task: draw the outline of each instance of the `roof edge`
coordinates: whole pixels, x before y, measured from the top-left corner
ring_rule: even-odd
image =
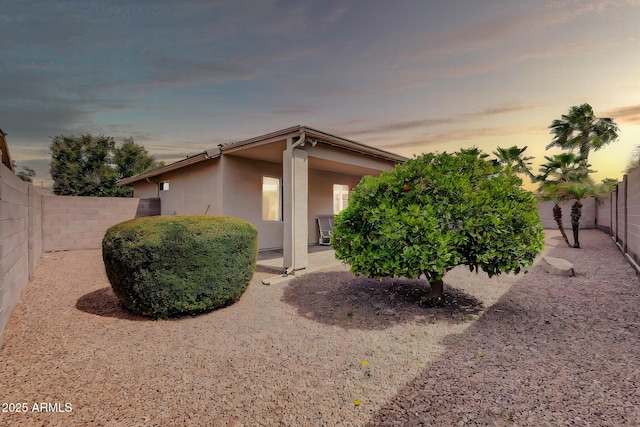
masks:
[[[226,151],[232,152],[241,150],[258,143],[262,144],[278,140],[283,137],[299,135],[304,132],[307,137],[320,139],[324,143],[348,150],[390,161],[397,163],[405,162],[410,159],[403,156],[341,137],[306,126],[297,125],[292,127],[287,128],[262,135],[216,147],[154,170],[123,179],[117,182],[118,187],[132,184],[139,181],[144,180],[197,163],[207,160],[219,157]]]
[[[151,171],[136,175],[117,181],[116,185],[119,187],[132,184],[135,182],[148,179],[183,167],[194,164],[220,156],[219,149],[217,155],[216,155],[214,150],[210,150],[189,157],[187,158],[153,170]],[[214,154],[212,156],[208,153]]]

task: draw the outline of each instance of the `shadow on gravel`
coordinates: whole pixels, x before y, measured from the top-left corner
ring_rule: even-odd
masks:
[[[91,314],[106,317],[137,321],[152,321],[152,319],[136,315],[129,312],[122,307],[119,300],[110,287],[106,287],[87,294],[78,299],[75,307],[79,310]]]
[[[445,284],[444,290],[444,302],[442,306],[431,307],[421,304],[421,299],[429,294],[430,288],[425,281],[401,279],[385,279],[381,281],[364,277],[357,277],[348,272],[321,272],[308,274],[292,280],[284,290],[282,301],[296,308],[299,315],[326,325],[333,325],[347,329],[380,330],[419,319],[423,322],[433,323],[440,322],[459,322],[467,320],[464,316],[477,315],[483,308],[483,303],[472,296]]]
[[[446,351],[433,361],[414,378],[410,380],[368,420],[366,427],[406,425],[450,426],[455,425],[535,426],[544,425],[632,425],[638,412],[633,404],[625,406],[626,402],[640,401],[636,381],[638,369],[628,361],[637,357],[639,334],[628,325],[639,325],[638,293],[631,281],[637,281],[633,272],[607,236],[599,231],[580,231],[583,249],[568,248],[561,237],[547,234],[548,255],[572,261],[578,273],[577,277],[561,277],[548,274],[536,264],[478,320],[460,335],[451,335],[442,340]]]

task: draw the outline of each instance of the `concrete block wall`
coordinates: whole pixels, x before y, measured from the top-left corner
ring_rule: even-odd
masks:
[[[596,206],[596,217],[597,227],[602,231],[606,233],[611,233],[611,223],[612,201],[611,193],[607,193],[601,196],[601,203]]]
[[[596,209],[597,205],[594,198],[589,198],[582,200],[582,214],[580,222],[580,229],[589,229],[596,228]],[[538,201],[538,207],[542,224],[545,229],[557,229],[557,224],[553,217],[553,210],[554,202],[550,201]],[[564,228],[568,231],[572,230],[570,213],[571,214],[572,201],[561,204],[563,224]]]
[[[614,190],[603,196],[604,203],[598,207],[598,227],[609,234],[636,270],[640,273],[640,166],[623,176],[623,179]]]
[[[640,264],[640,169],[636,168],[627,175],[626,186],[626,216],[625,221],[627,225],[626,234],[626,252],[636,263]]]
[[[42,225],[43,251],[94,249],[101,248],[102,239],[107,229],[115,224],[135,218],[138,212],[139,198],[85,197],[48,195],[50,196],[42,196]]]
[[[29,224],[33,221],[37,221],[37,202],[33,202],[34,206],[30,209],[31,200],[39,197],[33,190],[33,186],[21,180],[5,166],[0,163],[0,317],[0,348],[3,340],[4,330],[29,280],[30,266],[34,266],[40,255],[40,246],[37,241],[37,235],[31,236],[29,232]],[[35,239],[30,246],[30,236]],[[31,212],[35,217],[28,216]]]
[[[617,233],[615,237],[616,241],[623,247],[626,239],[626,196],[627,176],[625,175],[622,183],[618,184],[617,189],[618,194],[617,209],[617,215],[615,219],[617,223]]]
[[[43,251],[42,228],[42,196],[38,193],[33,185],[28,185],[28,252],[29,256],[28,275],[29,280],[33,280],[36,266],[41,254]]]
[[[617,236],[618,232],[618,226],[616,218],[617,218],[618,206],[618,196],[617,191],[611,191],[611,204],[612,202],[611,211],[611,227],[610,236]]]

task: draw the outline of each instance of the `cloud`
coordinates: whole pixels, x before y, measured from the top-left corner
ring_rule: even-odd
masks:
[[[528,35],[538,34],[550,27],[561,25],[584,14],[602,10],[611,2],[603,2],[595,7],[580,2],[555,2],[543,7],[538,3],[518,9],[512,8],[507,8],[503,11],[491,15],[485,18],[446,32],[432,34],[428,34],[424,44],[423,54],[444,54],[448,55],[475,51],[482,48],[493,47],[498,43],[515,38],[518,39]]]
[[[317,107],[308,105],[290,105],[284,106],[270,111],[269,114],[281,115],[304,114],[310,114],[317,113],[321,110]]]
[[[610,117],[617,123],[628,123],[634,125],[640,125],[640,104],[636,105],[615,108],[604,113],[604,116]]]
[[[537,107],[533,104],[525,104],[514,103],[510,104],[504,104],[496,106],[486,107],[480,110],[471,113],[463,114],[463,116],[467,116],[473,118],[482,118],[484,117],[511,113],[525,111],[535,108]]]
[[[486,107],[479,110],[466,113],[461,113],[453,117],[432,118],[412,120],[402,120],[390,122],[352,130],[343,130],[342,134],[349,137],[376,136],[398,133],[414,130],[422,130],[446,125],[453,126],[458,126],[476,120],[488,117],[530,110],[536,106],[529,104],[512,103]]]
[[[529,134],[540,131],[540,127],[526,126],[528,127],[516,126],[506,126],[502,127],[484,127],[459,129],[455,129],[428,134],[422,137],[412,139],[399,142],[393,142],[385,144],[380,144],[379,146],[391,149],[412,148],[418,150],[421,148],[426,148],[431,145],[466,141],[471,140],[478,140],[478,138],[491,137],[502,137],[514,135],[522,135]]]
[[[254,68],[247,67],[242,64],[230,62],[226,63],[211,61],[190,61],[185,59],[175,58],[154,59],[155,66],[151,70],[150,74],[145,81],[145,82],[138,87],[146,90],[169,86],[171,87],[192,85],[213,84],[218,84],[241,80],[250,80],[258,76],[258,71]]]
[[[353,130],[344,132],[347,136],[351,137],[374,134],[378,135],[416,129],[420,129],[447,124],[451,124],[460,123],[456,119],[450,118],[437,118],[433,119],[427,119],[404,121],[391,122],[381,125],[374,126],[357,130]]]

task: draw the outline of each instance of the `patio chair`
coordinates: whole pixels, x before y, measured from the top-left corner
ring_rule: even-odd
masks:
[[[331,237],[333,231],[334,221],[333,216],[318,216],[317,221],[319,229],[320,236],[319,237],[319,245],[330,245]]]

